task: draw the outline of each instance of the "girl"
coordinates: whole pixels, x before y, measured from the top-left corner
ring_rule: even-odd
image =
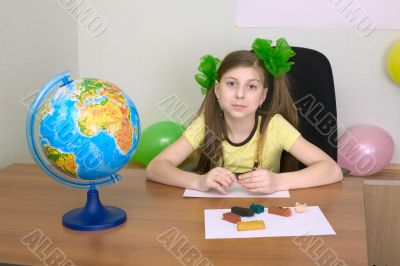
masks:
[[[290,95],[286,74],[292,63],[287,60],[295,54],[282,37],[273,48],[270,40],[256,39],[253,44],[253,51],[239,51],[228,54],[218,67],[219,60],[210,56],[203,57],[199,69],[204,74],[197,75],[196,80],[203,86],[202,90],[206,96],[198,112],[198,117],[193,121],[180,138],[151,161],[146,170],[146,177],[151,180],[165,184],[203,191],[214,189],[225,195],[234,182],[238,182],[245,190],[255,193],[268,193],[283,190],[318,186],[340,181],[343,177],[340,167],[325,153],[302,137],[297,129],[298,118],[294,103]],[[176,168],[195,150],[200,151],[200,156],[195,172],[188,172]],[[298,171],[298,161],[308,167]]]

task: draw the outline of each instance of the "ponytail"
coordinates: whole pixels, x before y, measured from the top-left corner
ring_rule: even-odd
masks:
[[[262,116],[261,127],[261,140],[264,140],[268,124],[273,116],[277,114],[281,114],[290,124],[296,128],[298,128],[299,124],[299,120],[297,112],[295,105],[291,96],[291,90],[290,83],[286,74],[278,78],[273,78],[270,74],[268,82],[268,90],[267,99],[260,108],[259,112]],[[284,150],[281,157],[281,165],[280,172],[286,172],[298,170],[299,166],[298,160],[289,153]],[[261,151],[264,144],[262,141],[261,146]],[[261,163],[263,158],[260,158]]]

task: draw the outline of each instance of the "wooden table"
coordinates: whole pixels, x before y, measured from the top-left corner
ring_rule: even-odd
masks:
[[[144,171],[139,169],[125,169],[120,172],[123,178],[119,184],[101,189],[100,194],[103,204],[121,207],[127,211],[128,219],[124,225],[110,230],[91,232],[76,232],[64,228],[61,223],[61,218],[64,213],[85,203],[86,195],[85,191],[74,190],[62,186],[43,173],[36,165],[26,164],[14,164],[0,170],[0,262],[35,265],[43,265],[43,261],[50,265],[59,259],[64,261],[67,265],[183,265],[193,265],[197,261],[204,265],[315,265],[315,260],[324,266],[322,259],[343,260],[343,265],[367,265],[367,251],[364,214],[363,184],[361,178],[345,178],[343,182],[321,187],[291,191],[291,198],[279,199],[270,199],[260,198],[255,201],[266,206],[275,205],[293,205],[297,201],[319,206],[336,232],[336,236],[292,237],[240,239],[222,239],[206,240],[204,232],[204,209],[229,208],[234,205],[249,206],[255,199],[182,198],[183,189],[162,185],[144,180]]]

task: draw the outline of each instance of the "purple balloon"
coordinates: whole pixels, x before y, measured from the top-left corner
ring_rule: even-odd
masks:
[[[338,147],[338,163],[343,168],[349,169],[351,175],[358,176],[366,176],[374,174],[383,169],[390,161],[393,155],[394,149],[394,142],[392,137],[383,129],[379,127],[370,125],[360,125],[352,128],[343,134],[339,140]]]

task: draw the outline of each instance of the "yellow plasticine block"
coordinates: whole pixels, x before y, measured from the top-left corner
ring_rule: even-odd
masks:
[[[237,230],[239,231],[256,230],[261,230],[265,229],[265,224],[263,220],[255,220],[257,221],[253,221],[239,222],[237,224]]]

